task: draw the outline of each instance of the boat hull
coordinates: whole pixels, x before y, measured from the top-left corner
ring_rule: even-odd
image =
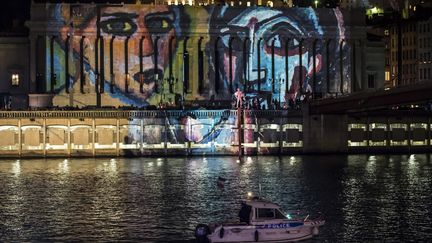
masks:
[[[318,225],[304,225],[294,227],[268,228],[264,228],[261,226],[250,225],[246,226],[242,225],[225,225],[217,227],[208,237],[208,238],[211,243],[234,242],[242,243],[251,242],[270,242],[274,243],[279,242],[291,242],[303,240],[312,238],[314,235],[318,234]]]

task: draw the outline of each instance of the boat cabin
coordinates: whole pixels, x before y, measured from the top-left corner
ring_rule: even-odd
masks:
[[[253,198],[253,199],[242,202],[241,208],[239,212],[239,217],[240,221],[249,224],[253,224],[262,223],[263,221],[267,221],[271,220],[278,221],[289,220],[280,210],[280,206],[272,202],[257,198]]]

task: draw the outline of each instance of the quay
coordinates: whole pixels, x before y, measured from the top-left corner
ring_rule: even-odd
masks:
[[[431,152],[432,131],[432,117],[430,112],[415,110],[374,111],[340,114],[310,114],[306,106],[301,110],[126,110],[111,110],[31,111],[0,111],[0,156],[17,158],[24,157],[64,157],[121,156],[228,155],[273,155],[331,153],[382,153]]]

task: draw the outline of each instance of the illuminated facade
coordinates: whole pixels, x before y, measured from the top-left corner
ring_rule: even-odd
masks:
[[[364,35],[363,13],[351,11],[347,14],[338,9],[244,7],[223,5],[193,6],[124,4],[119,5],[75,4],[40,4],[32,3],[32,16],[29,22],[31,46],[31,87],[33,92],[54,94],[53,105],[62,106],[142,106],[163,104],[176,105],[212,101],[230,103],[236,88],[242,89],[250,100],[256,99],[261,107],[269,108],[276,103],[283,105],[302,99],[308,94],[320,97],[349,93],[362,85],[360,80],[365,80],[362,62]]]

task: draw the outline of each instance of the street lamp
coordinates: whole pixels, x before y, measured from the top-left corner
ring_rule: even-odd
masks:
[[[314,1],[315,7],[316,8],[317,8],[319,1],[317,0]]]

